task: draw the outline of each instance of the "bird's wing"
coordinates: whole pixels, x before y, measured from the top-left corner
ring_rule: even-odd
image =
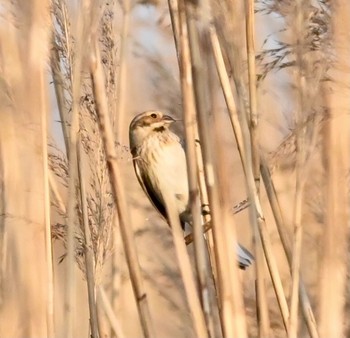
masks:
[[[136,160],[133,161],[133,162],[136,175],[141,186],[144,191],[153,205],[158,211],[166,220],[167,217],[166,210],[164,205],[154,189],[148,177],[148,176],[143,173],[142,172],[139,167]]]

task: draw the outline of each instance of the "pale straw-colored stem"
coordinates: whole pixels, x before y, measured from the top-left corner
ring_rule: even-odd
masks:
[[[350,164],[349,151],[350,119],[350,78],[349,71],[350,49],[350,2],[345,0],[331,1],[331,16],[330,14],[333,48],[336,59],[332,68],[329,72],[329,76],[333,81],[327,84],[323,83],[325,89],[324,94],[329,111],[330,117],[325,126],[324,141],[324,158],[326,170],[326,185],[325,189],[326,203],[326,222],[323,232],[322,261],[320,278],[321,284],[319,297],[320,311],[320,337],[341,337],[345,335],[344,324],[348,317],[345,306],[349,257],[348,247],[349,229],[349,170]]]
[[[192,270],[190,261],[183,238],[183,234],[175,205],[175,197],[170,194],[165,194],[164,198],[166,203],[166,209],[169,222],[172,229],[174,243],[181,274],[185,289],[187,299],[193,320],[193,322],[197,337],[209,337],[206,326],[204,314],[202,310],[197,291]],[[162,191],[167,191],[165,186]]]
[[[119,73],[117,87],[117,112],[112,112],[116,122],[114,128],[117,132],[117,141],[122,142],[125,128],[124,123],[126,102],[127,78],[128,52],[129,39],[128,37],[130,25],[130,13],[131,7],[130,0],[122,0],[123,18],[122,29],[120,39],[119,66]]]
[[[44,205],[45,239],[46,243],[47,281],[48,292],[47,307],[47,315],[48,337],[55,337],[54,318],[54,287],[53,264],[52,242],[51,229],[50,197],[49,180],[48,155],[48,149],[47,145],[48,139],[48,135],[47,130],[48,126],[47,119],[48,109],[45,95],[41,95],[41,114],[42,148],[42,155],[44,195]],[[45,93],[44,77],[44,73],[40,72],[40,80],[41,92]]]
[[[77,155],[78,163],[80,194],[83,225],[84,239],[84,251],[85,265],[86,275],[88,294],[88,298],[90,318],[91,338],[99,338],[99,332],[97,315],[96,300],[95,292],[94,259],[92,251],[92,244],[90,231],[89,226],[88,211],[86,189],[84,180],[86,176],[86,172],[83,155],[83,150],[80,137],[78,143]]]
[[[302,53],[306,51],[303,47],[303,38],[305,26],[304,15],[303,10],[305,2],[302,0],[296,0],[296,22],[295,26],[296,34],[296,47],[297,73],[296,75],[298,96],[296,111],[297,136],[296,143],[296,189],[294,199],[294,233],[291,272],[292,278],[290,308],[290,312],[288,338],[297,338],[298,330],[299,290],[302,239],[303,230],[302,217],[303,202],[306,172],[305,151],[306,146],[305,131],[305,126],[300,128],[303,124],[304,114],[307,113],[305,105],[305,97],[306,93],[303,62],[303,58]]]
[[[232,250],[235,244],[235,237],[231,227],[233,219],[228,223],[225,211],[225,206],[221,207],[220,200],[220,191],[217,182],[216,162],[213,152],[213,142],[209,128],[209,117],[208,112],[210,105],[208,98],[209,92],[207,85],[208,81],[206,70],[209,63],[202,62],[208,58],[208,46],[209,40],[208,33],[204,27],[197,32],[196,23],[196,19],[200,18],[201,9],[196,12],[189,4],[187,8],[190,14],[187,16],[191,55],[193,65],[194,85],[201,143],[202,147],[206,182],[210,204],[210,209],[213,226],[214,244],[218,275],[218,281],[217,285],[218,289],[220,308],[220,315],[224,337],[235,335],[242,338],[247,336],[245,317],[241,291],[237,273],[235,273],[236,266],[233,261],[235,254]]]
[[[173,27],[177,27],[179,35],[179,47],[182,52],[178,55],[179,61],[183,106],[185,130],[186,142],[186,158],[188,171],[189,189],[189,199],[191,210],[193,228],[196,265],[197,272],[198,286],[200,292],[201,302],[207,324],[212,334],[213,322],[210,303],[209,277],[208,272],[208,264],[206,254],[206,248],[202,228],[200,195],[197,178],[198,167],[196,159],[196,146],[195,142],[197,125],[195,99],[193,90],[192,69],[187,27],[185,7],[184,1],[180,0],[179,4],[175,4],[174,0],[170,0],[175,8],[179,8],[179,14],[177,22],[173,24]],[[175,19],[176,12],[171,17]]]
[[[118,213],[120,230],[131,281],[141,323],[143,334],[146,338],[155,336],[149,308],[147,295],[143,284],[143,280],[135,243],[133,236],[130,216],[125,194],[125,189],[121,180],[122,176],[118,165],[112,126],[108,109],[107,99],[105,93],[105,84],[102,66],[98,48],[95,41],[90,57],[90,69],[93,86],[93,91],[96,102],[96,109],[104,146],[106,154],[106,158],[109,172],[114,200],[116,204]]]
[[[250,116],[248,117],[252,150],[252,169],[255,183],[258,194],[260,190],[260,151],[258,123],[257,95],[256,78],[255,51],[255,25],[254,0],[248,0],[246,3],[246,39],[248,62],[249,96],[249,100]],[[270,323],[265,282],[265,264],[261,241],[257,227],[254,225],[254,248],[256,263],[256,274],[257,306],[259,334],[260,337],[271,337],[271,332]]]
[[[84,16],[87,12],[88,6],[84,0],[80,7],[81,13],[78,19],[76,29],[77,39],[75,55],[75,60],[72,75],[74,74],[74,80],[72,83],[72,107],[69,138],[69,143],[67,156],[69,160],[68,169],[69,174],[68,185],[67,234],[67,246],[66,269],[66,283],[64,303],[64,317],[65,327],[64,334],[66,338],[73,338],[73,328],[75,324],[76,289],[75,258],[75,229],[77,221],[76,208],[76,194],[77,172],[77,136],[79,125],[79,105],[81,82],[81,72],[83,55],[82,50],[83,41],[86,36],[84,33]]]
[[[70,153],[69,152],[69,132],[68,123],[69,119],[67,114],[67,110],[64,101],[65,101],[63,87],[62,85],[64,81],[62,74],[59,70],[60,61],[59,54],[57,47],[52,49],[51,54],[51,68],[56,99],[59,113],[60,117],[61,125],[65,146],[66,154]]]
[[[212,282],[213,280],[215,294],[211,293],[209,299],[209,306],[213,307],[215,303],[218,307],[219,304],[217,300],[218,296],[217,287],[217,273],[215,256],[214,243],[213,235],[211,231],[207,231],[211,229],[210,213],[204,213],[202,218],[204,222],[203,227],[203,233],[207,235],[205,235],[207,249],[209,257],[209,261],[211,270]],[[197,176],[200,192],[200,196],[202,204],[202,211],[210,211],[208,195],[205,180],[204,168],[203,163],[203,159],[201,149],[199,142],[196,142],[196,157],[198,169],[197,172]],[[222,334],[221,329],[220,322],[216,321],[215,322],[213,316],[208,320],[208,326],[214,337]],[[189,233],[185,238],[186,245],[193,241],[193,233]],[[199,140],[198,127],[196,131],[197,137],[195,138]],[[210,309],[205,312],[211,312],[211,316],[213,311]],[[188,237],[191,236],[192,240]]]
[[[98,290],[99,297],[101,301],[100,302],[107,317],[116,338],[124,338],[126,337],[122,330],[122,328],[119,320],[115,314],[113,310],[112,306],[104,289],[101,285],[100,287],[99,285]]]
[[[126,104],[128,85],[128,63],[129,45],[130,37],[129,39],[131,7],[131,0],[121,0],[119,2],[122,8],[122,26],[120,34],[120,46],[118,49],[118,54],[119,72],[116,72],[116,79],[117,83],[116,88],[117,88],[115,97],[117,101],[115,106],[117,110],[110,112],[113,123],[113,129],[116,135],[116,139],[119,144],[123,144],[125,135],[125,124]],[[112,284],[111,299],[113,308],[116,309],[118,300],[117,297],[118,289],[120,286],[120,278],[116,275],[118,270],[118,256],[116,252],[114,252],[112,258],[112,264],[111,268],[112,276]],[[118,228],[118,217],[115,218],[113,233],[113,244],[116,248],[120,242]]]
[[[69,338],[73,338],[73,326],[75,322],[75,293],[76,295],[75,286],[75,228],[77,220],[75,209],[76,207],[76,179],[77,173],[76,150],[77,139],[76,135],[78,128],[78,113],[77,108],[73,108],[72,115],[72,120],[70,132],[69,159],[70,157],[68,168],[69,175],[68,186],[68,198],[67,221],[67,241],[66,274],[65,311],[64,310],[65,318],[65,337]]]
[[[266,259],[270,274],[284,323],[286,331],[288,327],[289,310],[278,269],[275,257],[272,250],[272,245],[269,236],[262,210],[259,197],[255,185],[253,172],[246,167],[247,161],[251,161],[251,156],[246,156],[245,151],[250,151],[250,144],[249,131],[244,133],[243,133],[241,128],[247,129],[247,125],[243,121],[242,126],[236,113],[235,101],[231,89],[229,78],[225,66],[219,41],[214,28],[211,28],[211,43],[214,53],[217,68],[226,103],[228,108],[238,148],[249,189],[250,199],[255,205],[255,209],[250,209],[256,212],[256,217],[251,217],[251,221],[257,220],[257,224],[261,238]],[[244,142],[248,146],[244,147]]]
[[[64,202],[63,204],[63,200],[60,194],[54,177],[51,171],[49,171],[49,184],[51,192],[51,193],[55,199],[58,207],[62,214],[66,214],[67,211]]]
[[[179,5],[177,0],[168,0],[168,5],[171,21],[175,46],[179,63],[180,61],[180,33],[179,12]]]
[[[290,237],[286,230],[287,228],[283,218],[282,213],[277,196],[275,189],[267,163],[263,156],[261,159],[261,173],[269,201],[275,221],[279,236],[281,240],[282,246],[286,255],[289,267],[291,270],[292,262],[292,246]],[[315,318],[309,297],[306,290],[304,283],[300,276],[299,287],[299,294],[303,316],[307,327],[309,332],[310,337],[315,338],[319,337]]]

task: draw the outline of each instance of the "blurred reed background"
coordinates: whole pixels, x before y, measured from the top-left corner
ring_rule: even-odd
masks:
[[[247,337],[349,337],[349,269],[348,236],[349,217],[350,3],[346,0],[256,0],[147,1],[113,0],[13,0],[0,3],[0,337]],[[204,243],[200,223],[194,224],[193,243],[185,251],[182,236],[175,226],[173,233],[148,202],[135,179],[128,147],[128,125],[136,113],[149,109],[162,110],[184,120],[175,127],[186,140],[192,199],[191,211],[199,217],[199,205],[209,203],[212,219]],[[245,271],[238,271],[234,250],[237,239],[255,254],[255,263]],[[248,197],[249,208],[236,214],[235,206]]]

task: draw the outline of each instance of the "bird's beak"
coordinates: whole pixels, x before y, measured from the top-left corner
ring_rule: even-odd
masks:
[[[166,122],[166,123],[170,124],[174,122],[176,122],[176,120],[170,116],[168,115],[164,115],[162,119],[162,121]]]

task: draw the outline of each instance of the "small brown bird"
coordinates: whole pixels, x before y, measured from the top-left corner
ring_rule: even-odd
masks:
[[[177,210],[181,223],[184,229],[185,223],[190,223],[189,196],[189,191],[187,173],[187,164],[184,150],[179,137],[169,129],[170,125],[176,121],[171,116],[165,115],[159,111],[147,111],[136,116],[132,121],[129,128],[130,147],[133,158],[134,167],[138,180],[144,191],[154,206],[165,219],[167,219],[165,204],[165,192],[174,196]],[[248,250],[237,244],[237,253],[239,261],[239,266],[244,269],[252,263],[253,257]]]

